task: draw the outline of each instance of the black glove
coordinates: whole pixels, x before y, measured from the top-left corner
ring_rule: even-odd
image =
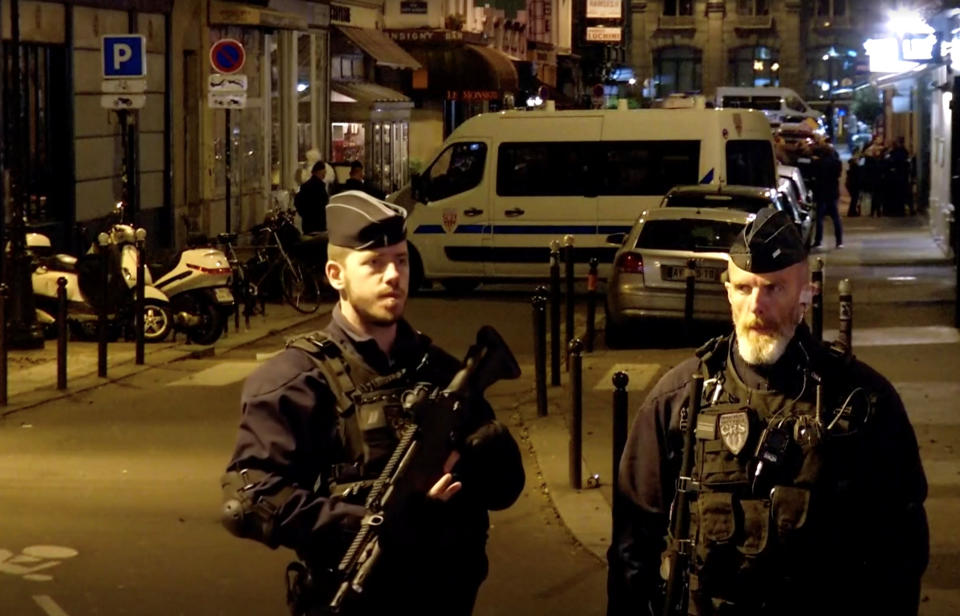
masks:
[[[483,425],[465,439],[461,452],[461,457],[455,469],[455,479],[462,481],[466,490],[473,492],[490,510],[500,510],[509,507],[519,496],[524,486],[525,478],[520,451],[515,441],[506,426],[496,420]]]

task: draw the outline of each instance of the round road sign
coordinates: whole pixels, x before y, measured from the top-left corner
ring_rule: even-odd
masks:
[[[222,39],[213,43],[210,49],[210,61],[212,66],[217,72],[227,74],[236,72],[242,69],[245,61],[245,52],[241,43],[234,39]]]

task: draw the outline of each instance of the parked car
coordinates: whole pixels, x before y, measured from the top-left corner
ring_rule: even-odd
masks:
[[[781,178],[778,190],[781,200],[784,204],[788,206],[786,209],[793,213],[793,217],[805,246],[809,249],[812,245],[814,236],[815,211],[803,207],[799,203],[794,195],[792,186],[790,182],[787,178]]]
[[[795,166],[780,164],[778,167],[778,177],[787,179],[790,183],[795,197],[802,208],[809,211],[815,210],[812,191],[808,189],[800,169]]]
[[[677,186],[666,195],[661,203],[661,207],[725,208],[755,214],[764,207],[771,207],[786,212],[792,218],[805,241],[811,241],[813,226],[810,216],[799,208],[795,201],[791,201],[783,197],[777,189],[748,186],[726,186],[712,187],[701,185],[692,185],[688,186]]]
[[[699,321],[723,322],[730,319],[730,312],[721,278],[727,267],[729,247],[747,223],[756,216],[752,213],[729,209],[707,209],[695,207],[672,207],[646,211],[638,218],[628,235],[615,234],[607,238],[613,243],[622,241],[614,259],[612,274],[607,285],[605,334],[608,346],[615,347],[623,342],[625,334],[642,319],[685,319],[687,261],[693,259],[695,280],[692,319]]]

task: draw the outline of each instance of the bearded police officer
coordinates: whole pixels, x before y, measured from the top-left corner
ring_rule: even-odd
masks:
[[[761,211],[732,245],[725,284],[734,324],[733,334],[709,342],[690,359],[670,370],[654,387],[637,413],[619,468],[621,502],[611,549],[608,585],[611,614],[792,615],[869,614],[916,615],[921,577],[928,561],[929,543],[924,503],[927,487],[914,433],[898,393],[884,377],[846,353],[815,341],[802,319],[811,297],[807,258],[800,235],[786,214],[770,209]],[[684,563],[680,590],[665,612],[663,590],[673,560]],[[686,422],[691,423],[689,476],[679,479]],[[700,408],[690,404],[688,385],[696,373],[704,377]],[[684,509],[690,512],[684,525],[670,518]],[[668,529],[689,529],[684,537],[672,536]]]
[[[416,382],[447,386],[461,364],[402,319],[408,291],[409,265],[404,211],[358,191],[348,191],[333,197],[327,208],[329,247],[326,275],[340,297],[327,328],[288,344],[287,348],[248,377],[242,393],[242,415],[236,445],[224,479],[225,523],[233,533],[260,541],[271,547],[283,546],[295,549],[302,562],[288,567],[288,601],[294,614],[324,614],[331,596],[325,594],[325,571],[335,569],[366,511],[363,505],[342,497],[341,487],[375,479],[395,447],[402,423],[398,398]],[[408,613],[470,615],[478,588],[487,575],[486,541],[489,510],[511,506],[522,490],[524,475],[519,449],[506,427],[498,421],[483,398],[472,402],[462,447],[449,455],[426,494],[413,494],[384,523],[379,561],[360,596],[342,609],[347,614]]]

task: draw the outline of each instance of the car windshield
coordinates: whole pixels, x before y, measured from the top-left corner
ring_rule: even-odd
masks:
[[[719,208],[733,209],[755,214],[764,207],[772,205],[771,200],[767,198],[718,194],[688,193],[680,193],[667,196],[665,204],[668,207]]]
[[[744,225],[740,223],[700,219],[685,219],[651,220],[645,222],[637,239],[636,248],[643,249],[688,251],[701,252],[727,252],[736,237],[743,229]]]

